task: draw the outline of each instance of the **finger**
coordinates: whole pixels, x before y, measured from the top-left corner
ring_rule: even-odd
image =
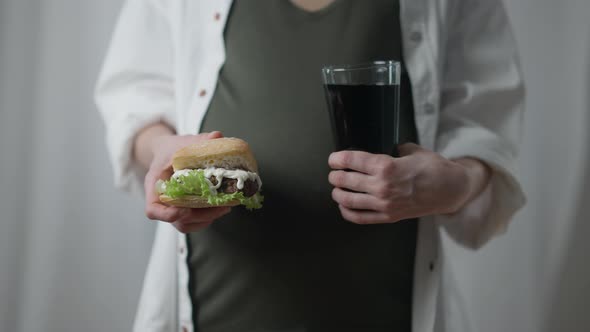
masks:
[[[146,201],[150,203],[155,202],[159,202],[159,194],[156,189],[156,182],[159,180],[169,180],[173,173],[172,169],[171,164],[162,169],[151,168],[147,173],[144,180],[144,186],[146,197]]]
[[[339,170],[335,171],[331,171],[329,174],[329,183],[336,187],[343,188],[359,192],[368,192],[373,185],[373,178],[367,174],[356,172],[350,172]]]
[[[146,205],[145,212],[147,217],[152,220],[156,220],[168,222],[173,222],[181,218],[185,215],[190,213],[190,209],[172,206],[168,206],[161,203],[150,203]]]
[[[329,165],[334,169],[350,169],[367,174],[374,175],[382,171],[383,165],[386,161],[385,158],[393,158],[388,156],[368,153],[363,151],[339,151],[331,154],[328,161]]]
[[[347,220],[356,224],[370,224],[391,223],[399,220],[393,219],[386,214],[381,212],[370,211],[362,210],[357,210],[351,209],[341,205],[338,205],[343,218]]]
[[[188,223],[184,223],[174,222],[173,225],[179,232],[186,234],[196,232],[201,230],[211,225],[213,222]]]
[[[332,192],[332,198],[340,205],[352,209],[372,210],[376,211],[381,210],[383,205],[380,200],[375,197],[368,194],[363,193],[351,192],[343,190],[339,188],[334,188]]]
[[[155,184],[158,179],[166,179],[170,177],[172,171],[170,170],[163,171],[159,173],[151,169],[146,175],[145,180],[145,186],[146,204],[145,211],[146,215],[149,219],[170,222],[175,221],[184,215],[190,212],[190,209],[183,208],[172,206],[168,206],[162,203],[159,198],[159,193],[157,193]]]
[[[207,137],[209,139],[213,139],[222,138],[223,136],[222,132],[218,131],[208,132]]]
[[[398,145],[398,150],[401,158],[402,157],[407,156],[416,153],[416,152],[424,150],[425,149],[416,144],[412,143],[406,143]]]
[[[178,219],[177,222],[187,224],[196,223],[211,222],[223,216],[231,211],[231,207],[214,207],[210,208],[201,208],[189,209],[190,212]]]

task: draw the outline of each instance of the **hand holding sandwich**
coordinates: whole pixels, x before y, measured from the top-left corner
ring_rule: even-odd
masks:
[[[159,196],[155,189],[157,180],[170,178],[173,173],[171,162],[173,154],[182,147],[207,140],[221,138],[222,134],[218,132],[181,136],[175,134],[173,130],[162,124],[158,124],[145,128],[136,138],[134,144],[134,159],[148,170],[144,183],[146,200],[145,213],[149,219],[172,223],[180,232],[185,233],[201,230],[209,225],[216,219],[230,212],[230,207],[217,207],[194,209],[184,207],[170,206],[161,202]]]

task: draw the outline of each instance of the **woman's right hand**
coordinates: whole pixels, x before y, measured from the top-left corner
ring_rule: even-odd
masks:
[[[149,134],[136,140],[136,148],[148,149],[144,154],[144,160],[151,160],[144,182],[146,203],[145,210],[146,216],[152,220],[157,220],[170,223],[179,231],[183,233],[196,232],[210,225],[213,221],[230,212],[231,208],[227,207],[202,208],[196,209],[178,207],[166,205],[159,200],[159,195],[156,191],[156,183],[159,179],[167,180],[172,176],[173,172],[171,162],[173,154],[179,149],[190,144],[205,140],[219,138],[223,135],[219,132],[204,133],[197,135],[189,135],[181,136],[177,135],[172,132],[163,132],[156,129],[153,134]]]

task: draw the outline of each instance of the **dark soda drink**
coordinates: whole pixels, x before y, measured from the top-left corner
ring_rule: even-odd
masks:
[[[360,150],[375,153],[397,155],[398,131],[398,123],[399,119],[398,110],[399,85],[353,85],[325,84],[326,95],[335,146],[336,150]]]

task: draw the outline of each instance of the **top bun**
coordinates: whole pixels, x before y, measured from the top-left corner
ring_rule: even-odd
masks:
[[[173,155],[172,164],[174,171],[185,169],[203,169],[213,167],[231,169],[241,169],[252,172],[258,172],[257,163],[247,143],[241,139],[235,138],[216,138],[189,145],[179,150]]]

